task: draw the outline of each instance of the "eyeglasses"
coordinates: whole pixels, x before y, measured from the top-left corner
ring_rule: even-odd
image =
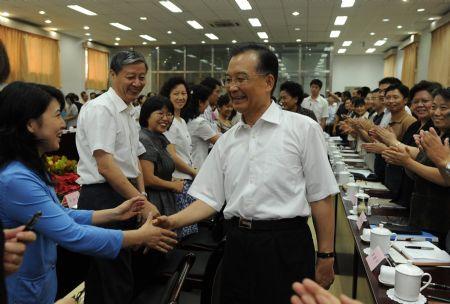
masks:
[[[251,76],[250,76],[246,74],[239,74],[236,76],[235,77],[227,76],[223,79],[222,80],[222,85],[226,87],[229,87],[233,85],[239,86],[239,87],[246,84],[247,82],[256,77],[252,77],[255,76],[265,76],[269,74],[267,73],[261,73],[259,74],[255,74]]]
[[[164,116],[169,119],[171,119],[175,116],[173,114],[169,112],[167,113],[160,112],[156,112],[159,116],[164,117]]]

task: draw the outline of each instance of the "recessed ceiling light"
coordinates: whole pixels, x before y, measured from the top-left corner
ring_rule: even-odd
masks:
[[[187,23],[192,27],[195,29],[203,29],[204,27],[195,20],[188,20]]]
[[[120,37],[116,37],[115,39],[116,41],[120,41],[122,39]]]
[[[301,42],[301,39],[296,39],[296,42]]]
[[[388,40],[388,38],[386,37],[384,37],[383,40]]]
[[[379,40],[375,42],[374,45],[377,46],[381,46],[385,44],[386,42],[386,40]]]
[[[422,12],[426,10],[424,8],[420,8],[416,10],[418,11],[416,12]]]
[[[171,44],[174,45],[176,44],[176,41],[172,41]]]
[[[346,22],[348,17],[346,16],[337,16],[335,20],[334,25],[344,25]]]
[[[397,28],[400,29],[402,28],[402,25],[397,25]]]
[[[91,28],[88,26],[84,26],[83,29],[85,30],[89,30]]]
[[[145,42],[142,42],[143,45],[147,45],[147,42],[143,41]]]
[[[334,30],[330,32],[330,38],[335,38],[339,37],[340,33],[340,31],[338,30]]]
[[[441,19],[441,17],[431,17],[427,19],[430,21],[432,21]]]
[[[345,53],[347,49],[343,48],[340,49],[339,48],[337,53],[341,54]]]
[[[128,31],[133,29],[131,29],[131,28],[120,23],[114,22],[115,23],[110,23],[110,25],[118,28],[122,30]]]
[[[247,0],[235,0],[235,1],[241,10],[251,10],[252,8],[250,4]]]
[[[207,43],[205,41],[201,41],[202,45],[203,44]]]
[[[140,20],[144,21],[147,20],[147,17],[140,17]]]
[[[168,29],[167,34],[171,35],[169,34],[172,34],[172,32],[173,31],[169,30]]]
[[[347,7],[353,7],[353,6],[355,2],[355,0],[342,0],[341,6],[342,8]]]
[[[205,33],[205,37],[206,35],[209,39],[213,40],[217,40],[219,39],[215,34],[211,33]]]
[[[92,34],[89,33],[85,33],[86,36],[90,36]]]
[[[260,27],[262,26],[260,20],[257,18],[249,18],[248,20],[250,24],[254,27]]]
[[[45,23],[50,24],[52,23],[52,21],[48,19],[44,21]]]
[[[296,11],[292,12],[293,17],[294,16],[297,16],[301,14],[297,11]]]
[[[50,31],[57,31],[59,29],[55,28],[49,28]]]
[[[390,20],[387,18],[382,19],[383,22],[388,22]]]
[[[88,41],[92,41],[94,39],[90,38],[89,37]]]
[[[181,13],[182,11],[179,7],[170,1],[159,1],[159,3],[165,7],[165,8],[174,13]]]
[[[234,44],[238,42],[235,40],[230,41]]]
[[[344,41],[342,45],[343,46],[347,47],[351,45],[352,43],[352,41]]]
[[[2,12],[1,15],[5,17],[9,17],[11,15],[9,13],[5,11],[6,12]]]
[[[44,15],[46,12],[42,10],[41,9],[38,13],[42,15]]]
[[[262,40],[265,42],[263,43],[268,43],[270,41],[267,39]]]
[[[404,2],[408,2],[408,0],[401,0]]]
[[[268,36],[266,32],[258,32],[257,35],[258,35],[260,39],[268,39]]]
[[[120,44],[116,42],[116,43],[113,44],[117,46]]]
[[[376,51],[376,49],[374,48],[370,48],[366,50],[366,53],[372,53]]]
[[[86,15],[93,16],[97,15],[98,14],[94,12],[82,7],[78,5],[68,5],[67,7],[73,10],[77,11]]]
[[[373,32],[371,32],[370,35],[373,36],[376,34]]]
[[[300,28],[297,27],[293,30],[297,31],[300,31]]]
[[[139,35],[140,37],[149,41],[156,41],[156,39],[148,35],[144,34],[143,35]]]

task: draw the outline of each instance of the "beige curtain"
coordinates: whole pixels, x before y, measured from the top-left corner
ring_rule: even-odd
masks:
[[[393,54],[384,59],[384,77],[394,77],[395,75],[395,70],[396,56],[397,55]]]
[[[429,62],[428,79],[432,81],[436,81],[447,87],[450,86],[450,66],[449,62],[450,52],[450,23],[446,23],[446,24],[438,28],[432,32],[431,50],[430,55]]]
[[[7,82],[18,80],[51,85],[57,87],[61,87],[60,74],[60,53],[58,41],[53,39],[25,32],[0,25],[0,38],[3,42],[6,48],[10,62],[11,68],[11,74]]]
[[[109,54],[95,49],[87,48],[87,60],[88,64],[87,69],[87,78],[85,84],[86,89],[91,89],[100,90],[107,89],[108,83],[108,71]]]
[[[404,48],[403,49],[404,53],[402,67],[401,81],[407,86],[411,88],[415,83],[416,72],[417,58],[418,42],[413,42],[415,43],[410,44]]]

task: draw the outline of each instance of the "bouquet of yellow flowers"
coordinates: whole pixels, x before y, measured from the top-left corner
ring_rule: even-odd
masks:
[[[47,161],[47,166],[50,173],[58,175],[62,175],[66,173],[76,173],[77,164],[77,160],[68,160],[66,156],[48,156],[46,157]]]

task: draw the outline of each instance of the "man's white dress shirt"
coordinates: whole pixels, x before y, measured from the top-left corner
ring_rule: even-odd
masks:
[[[203,201],[219,212],[225,202],[224,217],[228,219],[234,216],[257,220],[291,218],[298,216],[308,217],[311,212],[309,203],[323,199],[339,191],[337,184],[328,160],[325,143],[322,130],[318,123],[308,117],[296,113],[284,111],[273,102],[259,120],[251,127],[241,121],[220,137],[201,168],[190,189],[189,194]]]
[[[208,140],[217,135],[216,129],[212,129],[210,124],[203,116],[198,116],[196,119],[190,120],[187,124],[188,130],[191,137],[192,143],[192,158],[193,164],[195,168],[200,169],[203,163],[207,157],[210,144]]]
[[[328,118],[329,116],[328,108],[328,104],[327,100],[320,95],[318,95],[317,99],[313,99],[312,95],[304,99],[301,105],[302,107],[313,111],[315,115],[319,122],[323,118]]]
[[[139,141],[139,135],[134,116],[134,109],[132,104],[126,104],[117,94],[112,87],[105,93],[87,103],[82,107],[79,115],[76,136],[76,144],[80,159],[77,168],[77,172],[80,177],[77,181],[80,185],[89,184],[104,183],[106,180],[98,171],[97,163],[93,155],[94,151],[101,150],[112,155],[116,163],[127,178],[136,178],[140,174],[138,162],[138,156],[145,153],[145,148]]]

